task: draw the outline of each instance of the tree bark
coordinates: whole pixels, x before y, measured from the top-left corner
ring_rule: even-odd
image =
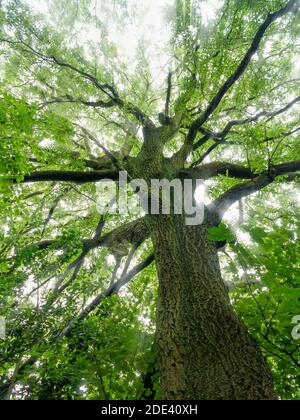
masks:
[[[217,251],[213,242],[209,241],[207,235],[208,229],[206,225],[196,226],[186,226],[184,216],[148,216],[148,222],[154,246],[159,283],[159,298],[157,314],[157,329],[161,379],[162,398],[168,400],[273,400],[277,399],[273,386],[271,373],[265,359],[232,308],[226,286],[221,277]]]

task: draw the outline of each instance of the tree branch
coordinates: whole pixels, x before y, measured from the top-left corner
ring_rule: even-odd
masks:
[[[276,12],[269,14],[267,18],[260,26],[247,52],[235,71],[225,82],[209,104],[205,111],[201,114],[199,118],[194,121],[188,133],[189,142],[193,143],[199,129],[208,119],[218,106],[231,87],[236,83],[246,70],[252,58],[259,48],[261,42],[267,30],[273,22],[290,12],[294,11],[297,6],[298,0],[290,0],[285,6]]]
[[[71,321],[62,332],[58,336],[57,340],[60,340],[68,335],[71,331],[77,322],[84,319],[91,313],[101,304],[103,300],[115,294],[116,294],[136,276],[146,268],[152,264],[154,260],[154,256],[153,254],[148,257],[141,263],[136,266],[123,277],[122,277],[116,282],[111,285],[103,292],[99,295],[79,314],[77,318]]]
[[[253,122],[257,122],[262,116],[268,117],[271,119],[287,111],[300,101],[300,95],[293,100],[287,104],[283,107],[275,111],[262,111],[255,115],[251,117],[238,120],[233,120],[227,123],[223,131],[217,133],[209,130],[203,127],[199,127],[199,131],[203,133],[205,137],[203,137],[192,146],[194,151],[203,146],[207,141],[211,139],[216,141],[216,145],[213,149],[219,145],[224,143],[226,137],[234,126],[241,126]],[[210,152],[208,151],[196,164],[201,163],[204,159]],[[298,128],[297,130],[286,133],[286,136],[290,135],[299,130]]]
[[[296,103],[300,102],[300,95],[293,100],[287,104],[283,107],[275,111],[262,111],[255,115],[251,117],[240,120],[233,120],[228,123],[222,132],[216,134],[214,133],[213,132],[211,138],[213,138],[219,141],[225,138],[232,128],[231,127],[244,125],[252,122],[256,122],[262,117],[268,117],[271,119],[286,112],[293,107]]]
[[[264,139],[262,143],[270,142],[276,140],[280,138],[286,138],[300,131],[300,127],[298,127],[288,132],[283,133],[278,136],[272,137],[268,137]]]
[[[153,263],[154,259],[154,255],[152,254],[126,274],[126,276],[107,288],[107,289],[94,299],[74,320],[70,321],[68,325],[58,334],[55,340],[57,342],[68,336],[71,332],[76,323],[83,320],[91,313],[101,304],[103,300],[115,294],[116,294],[136,276]],[[16,366],[13,378],[5,383],[0,383],[0,399],[8,393],[13,386],[17,377],[24,372],[26,368],[32,367],[37,360],[37,356],[32,356],[27,360],[22,363],[20,363]]]
[[[45,220],[42,232],[41,237],[43,237],[46,229],[52,218],[54,213],[60,202],[70,190],[71,188],[69,187],[64,189],[63,193],[56,197],[49,211],[46,219]]]
[[[215,150],[218,146],[222,144],[226,144],[226,140],[222,140],[224,141],[219,141],[215,142],[212,146],[211,145],[208,149],[199,159],[192,164],[192,166],[195,166],[200,164]]]
[[[113,100],[112,99],[106,102],[101,100],[97,101],[88,101],[81,98],[75,98],[70,95],[66,95],[66,96],[55,97],[48,101],[43,102],[40,106],[41,109],[53,104],[60,103],[76,103],[83,104],[83,105],[95,108],[101,107],[104,108],[109,108],[115,106],[115,101]]]
[[[86,172],[84,171],[67,171],[51,170],[49,171],[44,171],[36,172],[26,175],[25,176],[23,181],[24,183],[43,182],[53,181],[62,182],[68,182],[80,184],[87,183],[96,182],[105,179],[109,179],[113,181],[118,181],[119,177],[118,171],[114,170],[102,170]]]
[[[205,164],[201,166],[189,169],[184,170],[180,172],[180,175],[186,178],[202,179],[204,180],[212,178],[217,176],[222,175],[235,178],[244,179],[250,179],[256,176],[249,168],[238,165],[225,162],[220,162],[216,161],[208,164]]]
[[[243,120],[233,120],[228,123],[224,129],[224,130],[218,133],[215,133],[202,127],[201,126],[199,130],[205,135],[198,142],[193,145],[193,150],[195,151],[206,143],[210,138],[216,142],[195,162],[194,162],[192,166],[198,165],[204,161],[216,148],[222,144],[227,144],[226,137],[230,132],[233,127],[253,123],[251,122],[256,122],[262,117],[269,117],[268,121],[277,116],[283,114],[292,108],[296,103],[300,102],[300,96],[297,97],[283,107],[275,111],[262,111],[252,117],[241,119]],[[297,129],[286,134],[286,136],[296,133],[300,129]]]
[[[213,215],[213,223],[219,223],[228,209],[236,202],[266,187],[275,181],[278,176],[287,175],[287,180],[294,181],[299,174],[296,173],[300,171],[300,161],[293,161],[295,162],[284,163],[270,167],[268,171],[260,174],[255,178],[249,182],[237,185],[230,189],[213,202],[209,209],[210,209]]]
[[[123,225],[103,235],[99,239],[98,230],[92,239],[81,239],[85,252],[88,252],[99,247],[104,247],[114,249],[121,251],[122,245],[132,244],[145,241],[150,234],[145,222],[145,218],[141,218]],[[27,248],[36,248],[39,250],[45,250],[51,247],[58,249],[64,248],[68,245],[59,241],[59,239],[53,239],[51,240],[45,240],[31,245]]]
[[[170,102],[171,98],[172,84],[172,72],[169,72],[168,77],[168,81],[167,94],[165,106],[165,116],[168,117],[170,116]]]
[[[141,218],[134,221],[121,226],[108,233],[104,235],[100,238],[94,238],[90,243],[92,249],[102,246],[109,248],[114,248],[112,247],[121,248],[121,243],[133,244],[143,242],[147,239],[149,235],[149,231],[145,222],[145,218]]]
[[[113,104],[121,108],[126,112],[136,117],[141,124],[146,127],[146,126],[154,128],[155,126],[151,119],[141,110],[136,106],[121,99],[115,87],[107,83],[100,83],[97,78],[89,73],[61,60],[54,55],[48,56],[36,50],[22,40],[15,41],[8,39],[0,39],[0,42],[3,42],[13,46],[20,45],[22,46],[21,51],[34,55],[51,64],[55,64],[59,66],[70,70],[80,75],[84,79],[90,81],[92,84],[109,98],[108,102],[101,101],[96,102],[91,102],[82,100],[78,100],[82,103],[89,106],[93,106],[97,103],[100,104],[100,102],[107,108],[113,106]],[[74,102],[73,98],[70,96],[69,102]]]

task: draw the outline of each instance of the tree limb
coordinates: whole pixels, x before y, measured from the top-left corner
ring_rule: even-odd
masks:
[[[211,163],[205,164],[198,167],[193,168],[184,170],[180,172],[180,175],[187,178],[201,179],[206,180],[217,176],[222,175],[235,178],[244,179],[250,179],[256,176],[249,168],[234,164],[226,162],[220,162],[216,161]]]
[[[168,117],[170,116],[170,102],[171,98],[172,84],[172,72],[169,72],[168,77],[168,81],[167,94],[165,106],[165,116]]]
[[[249,167],[245,167],[240,165],[233,164],[228,162],[223,162],[218,161],[206,164],[190,169],[182,170],[179,175],[185,178],[201,179],[206,180],[220,175],[227,176],[231,178],[244,179],[252,179],[257,178],[260,174],[253,172]],[[291,162],[274,165],[272,166],[272,170],[276,176],[283,175],[290,173],[295,172],[299,170],[300,161]]]
[[[273,22],[290,12],[294,11],[297,6],[298,0],[290,0],[286,5],[279,10],[271,14],[269,14],[265,21],[261,24],[247,52],[235,71],[225,82],[209,104],[205,111],[201,114],[199,118],[194,121],[188,133],[189,142],[193,143],[199,129],[208,119],[218,106],[231,87],[232,87],[245,72],[252,58],[259,48],[261,42],[267,30]]]
[[[95,108],[101,107],[102,108],[109,108],[115,106],[115,101],[113,100],[112,99],[106,102],[101,100],[97,101],[88,101],[81,98],[75,98],[70,95],[64,95],[66,96],[55,97],[48,101],[43,102],[40,106],[41,109],[53,104],[60,103],[76,103]]]
[[[251,117],[246,118],[239,120],[233,120],[227,123],[223,131],[217,133],[209,130],[203,127],[199,127],[199,131],[205,135],[201,139],[194,143],[193,148],[194,151],[203,146],[207,141],[211,139],[216,141],[216,146],[212,146],[214,150],[219,144],[224,144],[226,137],[234,126],[241,126],[249,123],[256,122],[263,116],[268,117],[271,119],[287,111],[300,101],[300,95],[293,100],[287,104],[283,107],[275,111],[262,111],[255,115]],[[201,163],[204,159],[210,152],[208,150],[205,155],[197,162],[195,164]],[[286,134],[286,136],[293,134],[299,130],[299,128]],[[264,141],[269,141],[275,139],[273,138],[271,139],[267,139]]]
[[[68,335],[71,331],[77,322],[84,319],[91,313],[101,304],[103,300],[119,292],[121,288],[128,284],[132,279],[146,268],[152,264],[154,260],[154,254],[148,256],[144,261],[136,266],[123,277],[122,277],[116,282],[111,285],[103,292],[94,299],[76,318],[69,323],[63,331],[58,335],[57,340],[60,340]]]
[[[126,274],[126,276],[113,284],[98,296],[79,314],[77,318],[71,321],[57,336],[54,340],[57,342],[68,336],[77,322],[83,320],[91,313],[101,304],[103,300],[115,294],[116,294],[136,276],[153,263],[154,259],[154,255],[152,254]],[[12,379],[5,383],[0,383],[0,400],[4,395],[4,399],[8,392],[12,393],[12,388],[17,377],[24,372],[26,368],[33,366],[37,360],[37,356],[32,356],[27,360],[22,363],[18,363],[15,369],[14,374]]]
[[[236,202],[266,187],[275,181],[278,176],[287,175],[288,180],[294,181],[299,174],[296,173],[300,171],[300,161],[293,161],[295,162],[284,163],[270,167],[268,171],[262,173],[247,183],[240,184],[230,189],[213,202],[209,209],[213,215],[213,223],[219,223],[228,209]]]
[[[97,88],[109,98],[109,102],[103,102],[105,107],[111,107],[112,103],[122,109],[126,112],[134,116],[146,127],[146,126],[154,128],[155,126],[151,119],[141,110],[136,106],[121,99],[115,87],[107,83],[100,83],[96,77],[85,71],[69,63],[65,62],[53,55],[48,56],[36,50],[31,46],[22,40],[15,41],[8,39],[0,39],[0,42],[3,42],[13,46],[20,45],[22,46],[21,51],[34,55],[51,64],[55,64],[59,66],[70,70],[80,75],[84,79],[89,81]],[[94,102],[80,100],[81,103],[89,106],[93,106]],[[72,98],[70,102],[74,102]]]
[[[214,139],[218,141],[224,140],[224,139],[228,134],[233,127],[235,126],[239,126],[247,124],[253,122],[257,122],[260,118],[264,117],[268,117],[271,119],[286,112],[293,107],[296,103],[300,102],[300,96],[298,96],[283,107],[275,111],[262,111],[255,115],[251,117],[239,120],[233,120],[228,123],[222,132],[218,133],[214,133],[210,132],[210,138]]]
[[[62,182],[68,182],[80,184],[95,182],[106,179],[109,179],[113,181],[119,181],[119,176],[118,171],[114,170],[107,170],[89,171],[91,172],[83,171],[67,171],[52,170],[46,171],[34,172],[25,176],[23,181],[24,183],[43,182],[53,181]]]
[[[122,225],[111,231],[103,235],[99,238],[97,229],[94,239],[81,239],[85,251],[88,252],[99,247],[114,248],[121,250],[122,245],[132,244],[145,241],[150,234],[145,222],[145,218],[141,218],[123,225]],[[59,250],[68,246],[64,243],[63,243],[58,240],[53,239],[38,242],[29,246],[28,248],[36,248],[39,250],[45,250],[51,247]]]

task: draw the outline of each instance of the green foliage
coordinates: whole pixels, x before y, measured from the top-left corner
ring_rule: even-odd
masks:
[[[33,128],[35,121],[35,116],[36,110],[34,106],[31,107],[26,104],[24,100],[17,100],[10,95],[4,93],[0,99],[1,103],[0,114],[0,137],[1,135],[0,152],[1,156],[0,173],[1,178],[6,176],[17,181],[22,181],[24,175],[29,172],[30,168],[28,161],[31,154],[38,150],[33,134]]]
[[[232,247],[231,261],[226,260],[225,278],[231,278],[232,284],[238,285],[232,289],[231,297],[234,302],[237,311],[244,321],[270,363],[273,373],[276,390],[282,399],[299,399],[299,361],[300,351],[299,342],[292,337],[292,319],[299,312],[300,290],[300,268],[298,208],[294,200],[286,193],[282,195],[281,201],[285,203],[286,207],[283,211],[279,208],[263,205],[259,199],[254,199],[250,205],[249,218],[242,227],[243,235],[248,234],[251,239],[252,245],[246,247],[242,242]]]
[[[86,72],[101,83],[116,86],[124,104],[134,103],[157,123],[158,114],[164,107],[166,95],[166,79],[170,68],[174,68],[170,110],[183,112],[182,130],[165,147],[166,158],[179,149],[191,123],[204,109],[223,83],[234,71],[247,50],[259,25],[267,15],[286,3],[281,0],[233,0],[221,2],[214,19],[207,22],[204,17],[205,2],[198,0],[175,0],[173,6],[163,8],[171,42],[152,44],[154,34],[149,29],[137,40],[129,35],[141,26],[150,2],[49,0],[47,14],[35,14],[26,1],[8,0],[0,4],[0,315],[7,318],[8,337],[0,343],[0,399],[4,396],[1,389],[16,368],[21,365],[11,399],[138,399],[151,393],[144,385],[145,376],[150,370],[156,399],[160,397],[155,348],[155,326],[157,287],[155,267],[151,266],[115,295],[103,300],[96,310],[81,319],[82,310],[109,287],[118,263],[117,278],[127,262],[120,252],[129,251],[129,243],[115,245],[113,249],[98,247],[91,248],[76,276],[76,266],[99,226],[99,215],[96,210],[96,188],[94,184],[47,183],[23,184],[24,177],[32,172],[59,170],[92,170],[87,164],[102,164],[106,157],[102,148],[84,135],[81,126],[88,127],[108,150],[129,160],[140,152],[142,143],[140,124],[123,109],[85,106],[84,101],[107,101],[107,95],[81,74]],[[230,243],[221,259],[224,280],[229,284],[236,310],[267,357],[273,372],[276,389],[282,399],[300,399],[299,372],[299,343],[291,338],[292,317],[299,314],[300,287],[299,210],[299,191],[295,185],[282,189],[284,175],[266,191],[245,202],[245,221],[239,225],[231,220],[209,230],[209,240]],[[261,111],[275,111],[300,94],[296,57],[299,53],[300,17],[296,14],[285,17],[269,29],[258,53],[254,56],[246,73],[232,88],[204,127],[215,133],[222,131],[228,122],[253,116]],[[300,159],[299,108],[294,107],[286,114],[238,126],[209,156],[210,161],[228,161],[251,167],[253,172],[266,171],[273,164]],[[206,186],[209,194],[213,199],[241,181],[220,175]],[[131,216],[106,215],[102,236],[132,220]],[[146,241],[137,251],[129,269],[152,253],[152,245]],[[196,162],[216,141],[210,140],[192,154]],[[72,325],[71,332],[60,340],[59,335],[68,325]],[[120,32],[128,42],[127,46],[117,40]],[[134,54],[126,52],[136,42]]]
[[[214,227],[209,229],[209,232],[208,236],[209,240],[214,241],[225,241],[229,243],[235,240],[235,236],[227,225],[223,223],[221,223],[218,227]]]

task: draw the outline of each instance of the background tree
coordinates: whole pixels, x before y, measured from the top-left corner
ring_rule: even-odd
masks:
[[[299,302],[299,284],[297,204],[299,171],[299,79],[295,73],[299,60],[299,5],[297,1],[221,1],[214,19],[204,20],[205,1],[186,1],[166,2],[164,13],[171,35],[159,49],[155,30],[129,42],[129,50],[122,56],[119,33],[126,28],[126,35],[135,34],[145,14],[146,4],[120,1],[114,3],[82,1],[66,2],[48,1],[46,15],[36,14],[31,8],[36,2],[2,1],[0,20],[1,61],[3,70],[1,86],[1,248],[1,314],[7,318],[8,338],[1,343],[1,398],[52,399],[104,398],[225,399],[277,399],[266,357],[270,361],[276,389],[282,398],[299,398],[299,345],[291,336],[292,324]],[[205,179],[205,188],[196,192],[197,199],[206,203],[205,220],[201,226],[186,226],[185,215],[99,215],[96,208],[97,182],[109,178],[117,183],[119,170],[127,170],[130,179],[141,178],[149,184],[152,178]],[[167,60],[157,77],[158,58]],[[218,248],[228,243],[228,249],[218,256]],[[114,208],[116,202],[108,200],[108,207]]]

